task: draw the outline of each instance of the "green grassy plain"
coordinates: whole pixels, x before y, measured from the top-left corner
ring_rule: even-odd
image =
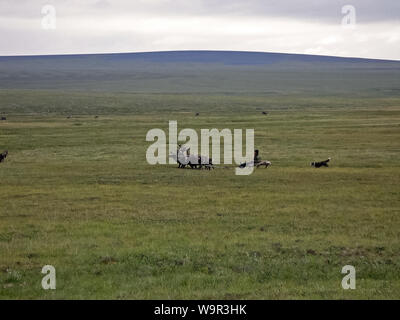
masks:
[[[0,107],[8,121],[0,121],[0,149],[9,149],[9,157],[0,166],[0,299],[249,299],[400,299],[400,163],[400,97],[341,97],[297,95],[147,94],[1,90]],[[199,170],[177,169],[175,165],[148,165],[144,155],[150,143],[145,141],[146,132],[153,128],[168,129],[168,120],[178,120],[178,128],[255,129],[255,143],[263,158],[272,161],[272,167],[257,169],[251,176],[236,176],[233,169]],[[41,268],[49,263],[57,269],[57,289],[46,291],[41,288]],[[357,267],[357,290],[343,290],[341,268],[347,264]],[[333,158],[331,168],[312,169],[308,164],[313,160],[323,160],[329,156]],[[266,117],[261,111],[270,111]]]

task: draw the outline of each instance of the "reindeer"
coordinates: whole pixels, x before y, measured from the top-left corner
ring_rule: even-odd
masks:
[[[172,158],[177,161],[178,165],[178,168],[185,168],[188,164],[192,169],[201,168],[199,169],[204,168],[208,170],[210,170],[215,167],[213,167],[212,159],[206,156],[190,154],[190,149],[185,146],[178,145],[176,156],[175,155],[171,155]]]
[[[327,160],[316,162],[311,162],[311,166],[316,168],[325,167],[329,167],[328,163],[331,159],[332,158],[328,158]]]
[[[4,152],[0,154],[0,163],[4,161],[8,154],[8,150],[4,151]]]

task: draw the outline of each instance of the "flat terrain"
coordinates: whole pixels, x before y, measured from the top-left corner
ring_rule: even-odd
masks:
[[[8,120],[0,120],[0,152],[9,149],[9,157],[0,166],[0,299],[198,299],[400,299],[400,62],[330,57],[246,52],[187,51],[129,54],[21,57],[0,57],[0,115]],[[178,120],[178,129],[255,129],[255,144],[264,160],[272,161],[272,167],[257,169],[251,176],[236,176],[233,166],[207,171],[180,169],[175,165],[149,165],[146,161],[146,133],[153,128],[168,129],[168,120]],[[54,265],[57,273],[57,290],[46,291],[41,288],[42,266]],[[356,267],[356,290],[343,290],[341,269],[345,264]],[[333,157],[330,168],[311,169],[309,162]]]
[[[365,92],[358,91],[353,95],[267,94],[150,94],[62,91],[0,90],[0,110],[8,119],[0,122],[0,149],[9,149],[9,157],[0,166],[0,299],[48,298],[165,299],[304,299],[400,299],[400,162],[400,97],[368,89],[365,85]],[[167,129],[169,120],[178,120],[178,129],[189,128],[255,128],[255,146],[260,149],[262,158],[272,161],[272,167],[259,169],[249,176],[235,176],[233,167],[214,171],[179,169],[174,165],[148,165],[145,159],[147,131],[153,128]],[[57,290],[47,291],[41,289],[41,268],[48,263],[57,269]],[[341,268],[348,264],[357,267],[357,290],[343,290]],[[330,168],[313,169],[308,165],[311,160],[323,160],[329,156],[333,159]]]

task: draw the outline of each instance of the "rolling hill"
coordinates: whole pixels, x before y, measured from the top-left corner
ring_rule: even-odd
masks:
[[[329,94],[400,95],[400,61],[392,61],[294,54],[224,51],[171,51],[165,52],[42,56],[12,56],[0,57],[0,89],[85,90],[118,92],[169,93],[219,93],[238,94],[242,93],[259,94]]]

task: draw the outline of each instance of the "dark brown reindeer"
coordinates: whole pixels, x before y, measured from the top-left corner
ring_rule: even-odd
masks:
[[[4,151],[4,152],[0,154],[0,163],[4,161],[8,154],[8,150]]]
[[[325,167],[329,167],[328,163],[331,159],[332,158],[328,158],[327,160],[316,162],[311,162],[311,166],[316,168]]]

